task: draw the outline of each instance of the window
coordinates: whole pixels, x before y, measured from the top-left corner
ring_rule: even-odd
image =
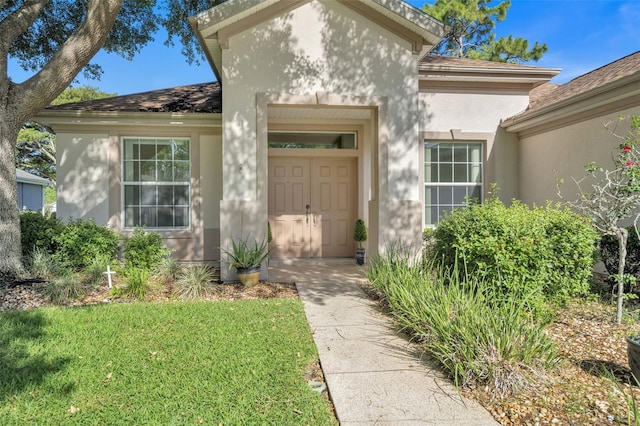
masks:
[[[123,143],[124,220],[124,226],[128,228],[142,226],[149,228],[188,228],[190,221],[190,145],[188,139],[124,138]]]
[[[425,226],[435,225],[445,213],[455,208],[467,205],[467,199],[481,200],[482,188],[483,166],[482,143],[451,143],[425,142],[424,162],[425,208]]]
[[[356,133],[311,132],[307,133],[293,132],[295,133],[283,132],[268,132],[268,142],[269,148],[290,149],[357,149]]]

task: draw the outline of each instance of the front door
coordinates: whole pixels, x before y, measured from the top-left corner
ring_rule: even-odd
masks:
[[[354,252],[353,231],[356,208],[356,158],[322,158],[270,157],[269,162],[269,221],[272,229],[273,243],[272,257],[352,257]]]

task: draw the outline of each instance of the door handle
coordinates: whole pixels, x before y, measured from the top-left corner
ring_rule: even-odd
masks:
[[[308,204],[305,206],[306,210],[306,220],[307,226],[309,223],[310,207],[310,205]]]

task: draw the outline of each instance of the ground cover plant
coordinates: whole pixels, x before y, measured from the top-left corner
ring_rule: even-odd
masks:
[[[640,388],[631,374],[627,360],[626,337],[637,332],[640,307],[636,300],[628,300],[626,321],[619,325],[614,322],[615,300],[603,277],[595,274],[589,296],[579,296],[556,308],[555,315],[547,324],[536,324],[509,307],[489,310],[485,299],[473,293],[469,294],[457,279],[449,290],[436,284],[443,274],[437,275],[416,261],[415,250],[396,245],[381,258],[373,258],[370,265],[368,291],[413,339],[422,345],[454,378],[457,374],[460,393],[481,403],[502,426],[559,424],[563,425],[640,425],[640,417],[634,416],[640,403]],[[407,255],[412,262],[400,262]],[[513,300],[511,307],[520,307]]]
[[[318,358],[300,301],[295,298],[222,302],[141,303],[91,306],[79,308],[42,308],[33,310],[4,312],[0,317],[0,417],[4,425],[44,424],[337,424],[326,401],[308,386],[304,377],[304,370]]]
[[[543,331],[546,324],[538,322],[536,317],[531,314],[525,297],[509,297],[468,277],[467,281],[461,280],[457,271],[414,260],[421,258],[407,249],[394,249],[385,255],[372,259],[369,274],[369,281],[381,294],[400,327],[425,347],[426,351],[441,365],[457,385],[467,387],[487,386],[499,397],[527,387],[530,372],[543,370],[557,362],[556,348]]]

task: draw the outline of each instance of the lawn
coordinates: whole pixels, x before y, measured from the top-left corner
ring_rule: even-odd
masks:
[[[337,423],[326,400],[308,387],[304,371],[317,361],[317,354],[300,300],[294,299],[233,301],[115,304],[73,308],[42,308],[29,311],[12,311],[0,313],[0,423],[4,425],[23,424],[192,424],[328,425]]]

